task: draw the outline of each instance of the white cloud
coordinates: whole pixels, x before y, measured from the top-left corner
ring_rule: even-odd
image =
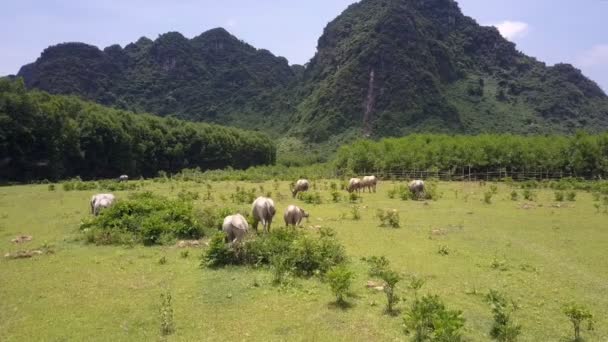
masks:
[[[494,25],[499,31],[503,37],[511,41],[520,38],[524,37],[529,31],[529,25],[524,22],[506,20],[502,22]]]
[[[608,66],[608,44],[599,44],[594,46],[590,49],[584,52],[578,57],[577,64],[583,67]]]

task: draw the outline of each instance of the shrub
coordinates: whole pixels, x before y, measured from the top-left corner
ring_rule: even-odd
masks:
[[[360,220],[361,218],[361,216],[359,206],[355,205],[354,204],[351,208],[351,214],[352,220]]]
[[[400,228],[400,223],[399,214],[397,210],[395,209],[391,209],[384,211],[378,208],[377,212],[377,216],[378,218],[381,222],[381,226],[384,227]]]
[[[564,193],[561,191],[557,191],[554,193],[555,201],[559,202],[563,202],[564,200]]]
[[[230,197],[232,202],[238,204],[251,204],[255,200],[257,196],[256,197],[255,189],[251,189],[251,191],[246,191],[245,188],[242,188],[238,186],[237,185],[235,193],[231,194]]]
[[[273,255],[270,263],[273,276],[273,284],[278,285],[282,285],[286,284],[286,280],[291,270],[289,261],[287,257],[283,255]]]
[[[48,191],[55,191],[55,184],[49,184],[48,187]]]
[[[564,314],[568,317],[573,326],[574,333],[574,337],[573,341],[578,342],[583,340],[581,336],[581,326],[586,320],[587,324],[587,330],[594,330],[594,325],[593,316],[587,308],[581,305],[574,303],[569,303],[563,306],[563,310]]]
[[[175,332],[175,327],[173,317],[172,298],[170,292],[161,293],[160,320],[160,329],[161,335],[166,336],[171,334]]]
[[[438,296],[427,295],[419,299],[415,299],[412,305],[405,314],[404,321],[407,334],[414,333],[413,341],[452,341],[456,342],[462,340],[461,331],[465,322],[461,311],[447,310],[444,304]]]
[[[224,232],[219,232],[212,237],[209,243],[208,248],[204,251],[201,265],[211,268],[216,268],[221,267],[232,264],[236,264],[237,262],[236,256],[234,251],[226,242],[226,236]]]
[[[536,194],[532,191],[531,190],[526,188],[523,192],[523,196],[525,200],[534,201],[536,198]]]
[[[334,191],[331,192],[332,200],[332,202],[337,203],[339,203],[340,202],[342,197],[340,193],[339,192],[334,190]]]
[[[388,269],[389,265],[389,261],[383,256],[380,257],[374,256],[366,258],[362,258],[362,260],[366,262],[368,264],[369,268],[369,272],[368,272],[370,277],[380,277],[380,276],[384,271]]]
[[[180,256],[183,258],[188,258],[189,256],[189,251],[187,250],[182,251],[180,252]]]
[[[304,192],[306,193],[301,193],[299,197],[303,201],[308,204],[321,204],[322,202],[320,194],[317,192]]]
[[[271,265],[274,270],[282,274],[287,270],[295,276],[308,277],[317,274],[325,274],[329,269],[346,261],[344,249],[337,240],[332,230],[328,229],[321,229],[317,238],[303,231],[280,228],[274,230],[269,234],[250,239],[241,244],[231,245],[225,243],[225,235],[221,233],[213,237],[207,250],[203,253],[201,266],[217,267],[242,264],[255,266],[260,265]]]
[[[485,297],[486,301],[490,304],[494,320],[490,332],[490,336],[494,339],[501,342],[512,342],[517,340],[517,338],[521,333],[521,326],[512,321],[511,314],[517,309],[517,305],[512,301],[508,300],[504,295],[494,290],[491,290]]]
[[[199,197],[200,197],[198,192],[193,192],[182,189],[177,195],[178,199],[185,201],[194,201],[199,199]]]
[[[497,185],[493,184],[491,185],[490,186],[490,192],[494,195],[498,194],[498,189]]]
[[[517,191],[515,190],[514,189],[511,193],[511,200],[514,201],[518,201],[519,199],[519,195]]]
[[[345,304],[345,298],[349,293],[354,275],[355,274],[345,266],[342,265],[331,268],[326,275],[326,279],[330,286],[331,290],[336,298],[336,302],[339,304]]]
[[[577,193],[574,191],[569,191],[566,196],[567,200],[571,202],[577,201],[576,200]]]
[[[360,201],[361,200],[361,196],[354,192],[353,192],[349,194],[349,202],[352,203],[356,203]]]
[[[489,191],[484,193],[484,202],[487,204],[491,204],[492,202],[493,192]]]
[[[450,252],[448,246],[444,245],[440,245],[442,246],[439,246],[438,253],[439,254],[443,256],[446,256],[450,254]]]
[[[401,278],[398,273],[389,269],[385,269],[380,273],[380,277],[384,282],[384,292],[386,296],[387,300],[386,312],[390,314],[394,314],[394,305],[398,303],[400,299],[395,292],[395,288],[397,283],[401,280]]]
[[[338,189],[338,185],[334,182],[332,181],[330,184],[330,189],[333,191],[337,191]]]
[[[176,238],[197,239],[203,236],[202,225],[196,220],[191,202],[170,199],[147,192],[131,195],[129,199],[119,201],[95,218],[87,220],[81,224],[80,229],[88,233],[89,241],[99,244],[118,244],[123,243],[127,240],[140,242],[146,245],[162,244],[167,243]]]
[[[167,260],[166,256],[161,256],[163,257],[159,258],[158,262],[160,265],[164,265],[166,264],[168,260]]]

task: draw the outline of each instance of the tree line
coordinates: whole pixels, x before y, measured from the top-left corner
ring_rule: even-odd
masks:
[[[581,177],[595,178],[608,176],[608,133],[593,135],[580,132],[570,136],[557,135],[535,136],[522,136],[503,134],[487,134],[475,136],[419,134],[398,138],[391,138],[378,141],[361,140],[340,148],[337,153],[335,164],[339,173],[356,173],[371,172],[375,170],[387,171],[394,170],[419,170],[438,171],[458,173],[462,171],[480,172],[504,170],[506,174],[525,171],[563,172]]]
[[[160,171],[177,172],[185,168],[218,169],[229,167],[243,169],[257,165],[274,164],[276,159],[276,147],[270,138],[260,133],[208,124],[187,122],[173,118],[162,118],[145,114],[136,114],[83,101],[75,97],[50,95],[44,92],[26,90],[22,80],[0,79],[0,180],[9,181],[57,180],[77,176],[87,179],[116,177],[121,174],[128,174],[132,176],[154,176]]]

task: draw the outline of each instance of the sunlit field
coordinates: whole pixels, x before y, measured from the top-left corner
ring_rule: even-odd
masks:
[[[318,277],[293,279],[287,284],[273,285],[271,271],[265,267],[234,266],[217,269],[201,267],[201,255],[213,230],[208,231],[200,247],[180,248],[174,243],[163,247],[125,246],[100,246],[86,243],[79,229],[81,221],[90,216],[89,199],[97,191],[64,191],[59,184],[51,192],[48,185],[13,186],[0,188],[0,250],[3,255],[21,250],[41,250],[42,254],[22,259],[0,258],[0,341],[151,341],[165,338],[170,341],[380,341],[406,340],[411,337],[404,332],[403,316],[416,295],[438,294],[449,309],[461,310],[466,321],[463,335],[467,340],[487,342],[492,321],[491,306],[483,299],[490,289],[499,290],[515,301],[519,308],[512,316],[522,327],[521,341],[558,341],[572,336],[572,326],[561,307],[570,301],[585,305],[595,317],[595,331],[582,331],[588,341],[607,341],[608,337],[608,216],[603,201],[589,192],[576,191],[576,197],[559,201],[553,189],[531,189],[532,200],[526,200],[518,184],[437,182],[438,199],[429,201],[405,201],[387,194],[399,183],[380,182],[377,193],[363,193],[360,202],[350,203],[347,192],[338,187],[341,197],[337,203],[332,200],[331,180],[317,180],[309,193],[319,193],[322,203],[315,205],[292,199],[288,182],[214,182],[206,184],[180,181],[154,182],[146,180],[138,191],[149,191],[175,198],[181,190],[199,193],[194,207],[231,206],[248,212],[250,205],[233,203],[231,197],[238,187],[255,190],[258,196],[270,192],[277,206],[273,230],[283,226],[282,213],[289,204],[297,204],[311,213],[300,229],[313,232],[325,226],[334,229],[349,258],[349,265],[356,275],[346,309],[336,306],[328,284]],[[385,294],[365,286],[369,280],[367,264],[360,258],[384,255],[403,277],[396,287],[403,300],[396,305],[397,315],[384,314]],[[171,293],[175,331],[167,336],[161,336],[161,297],[162,293]],[[400,228],[380,227],[377,209],[397,209]],[[412,276],[424,279],[426,284],[416,293],[407,287]],[[31,235],[34,240],[17,244],[10,240],[21,234]],[[361,219],[353,220],[353,206],[357,206]],[[128,192],[114,192],[119,200],[127,198]]]

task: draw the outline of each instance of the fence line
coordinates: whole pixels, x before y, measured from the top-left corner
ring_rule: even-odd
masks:
[[[401,169],[397,170],[375,170],[371,171],[365,170],[361,173],[364,175],[374,175],[380,179],[389,180],[427,179],[432,178],[447,181],[488,181],[504,179],[508,177],[516,181],[537,180],[557,180],[570,177],[579,178],[587,180],[602,180],[602,176],[588,174],[586,175],[576,174],[571,172],[542,170],[540,171],[509,171],[505,170],[483,171],[473,171],[461,168],[458,172],[442,171],[412,170]]]

